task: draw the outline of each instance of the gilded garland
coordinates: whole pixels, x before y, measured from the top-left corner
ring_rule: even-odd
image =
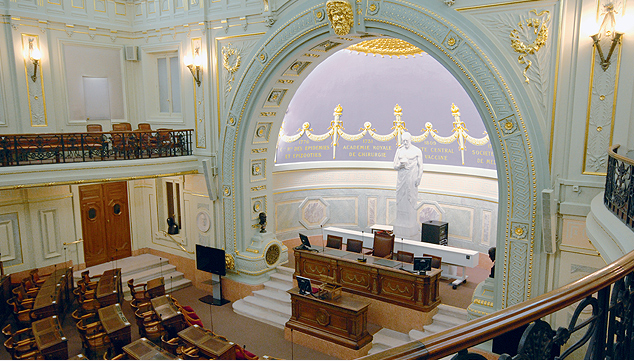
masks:
[[[520,33],[518,29],[513,29],[510,35],[511,41],[511,45],[514,51],[520,54],[517,61],[521,64],[527,64],[523,71],[526,83],[529,83],[529,79],[526,74],[532,63],[530,60],[526,60],[525,57],[530,54],[535,54],[541,47],[545,45],[548,37],[548,29],[546,24],[550,19],[550,13],[545,10],[538,14],[536,10],[533,10],[529,13],[534,13],[537,17],[547,14],[546,19],[534,18],[524,20],[527,28],[531,28],[536,36],[534,40],[528,45],[521,40],[520,39]],[[518,26],[521,30],[524,30],[524,23],[519,21]]]
[[[231,48],[229,43],[228,46],[222,48],[223,60],[223,67],[231,74],[232,74],[238,71],[241,64],[241,56],[235,48]],[[233,56],[233,63],[230,65],[230,61]]]

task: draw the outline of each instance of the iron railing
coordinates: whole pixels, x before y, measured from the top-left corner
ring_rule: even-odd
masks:
[[[465,350],[517,328],[528,325],[520,341],[517,353],[512,359],[566,359],[573,351],[586,346],[585,359],[634,359],[634,250],[607,266],[575,282],[532,299],[471,321],[467,323],[400,346],[371,355],[363,359],[439,359],[456,353],[455,359],[473,359],[478,356]],[[561,310],[578,302],[568,327],[560,327],[555,331],[542,318]],[[572,345],[567,345],[567,341],[577,332],[582,336]],[[582,321],[580,316],[588,307],[592,314]],[[500,359],[509,359],[508,355],[502,354]]]
[[[192,143],[193,128],[184,130],[126,131],[74,133],[37,134],[0,135],[0,166],[16,166],[34,164],[86,162],[91,161],[103,161],[125,159],[141,159],[159,157],[169,157],[189,155],[193,154]]]
[[[618,149],[621,145],[612,145],[608,152],[609,156],[604,197],[604,204],[610,210],[626,224],[634,230],[634,160],[628,158],[617,154]]]

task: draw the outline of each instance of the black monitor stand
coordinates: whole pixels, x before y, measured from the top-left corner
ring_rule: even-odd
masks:
[[[220,275],[212,274],[212,278],[208,281],[204,281],[203,283],[212,285],[212,295],[203,296],[199,299],[201,302],[206,303],[211,305],[220,306],[230,302],[222,297],[221,277]]]

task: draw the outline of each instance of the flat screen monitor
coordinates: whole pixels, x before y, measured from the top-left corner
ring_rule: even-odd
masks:
[[[300,245],[294,249],[303,250],[309,250],[311,249],[311,245],[309,240],[307,236],[303,234],[299,233],[299,236],[301,241],[301,245]]]
[[[432,258],[430,257],[415,257],[414,259],[413,266],[413,270],[421,272],[431,271],[432,267],[431,268]]]
[[[225,252],[223,249],[219,249],[196,244],[196,265],[198,270],[215,274],[222,276],[226,275],[225,264]]]
[[[312,294],[312,287],[310,279],[300,276],[296,276],[297,281],[299,290],[299,293],[303,295],[308,294]]]

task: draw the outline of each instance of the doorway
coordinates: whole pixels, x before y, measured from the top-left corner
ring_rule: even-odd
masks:
[[[82,228],[84,243],[84,258],[87,267],[131,256],[131,244],[127,187],[126,181],[109,183],[80,186],[79,190],[81,213]]]

